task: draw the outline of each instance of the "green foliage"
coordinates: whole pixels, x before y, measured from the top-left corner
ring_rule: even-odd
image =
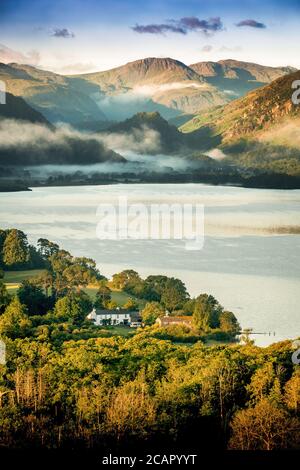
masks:
[[[129,298],[123,306],[124,309],[134,311],[139,309],[138,304],[133,298]]]
[[[287,447],[291,448],[299,446],[299,421],[297,418],[290,416],[288,412],[283,408],[273,403],[269,400],[264,398],[255,405],[254,407],[239,411],[235,415],[231,424],[232,430],[232,436],[229,445],[231,449],[254,450],[265,450],[269,451],[283,449]]]
[[[190,445],[212,445],[213,450],[224,449],[224,444],[233,449],[261,450],[300,448],[300,377],[298,369],[291,361],[292,345],[287,341],[264,348],[255,347],[252,343],[206,346],[206,340],[232,339],[240,329],[233,313],[225,310],[214,297],[206,294],[190,299],[184,285],[180,280],[163,276],[150,276],[144,280],[134,271],[127,270],[114,277],[114,281],[125,290],[136,289],[143,298],[151,297],[142,312],[143,322],[148,326],[134,330],[123,326],[99,328],[85,319],[92,308],[91,298],[80,288],[90,279],[96,279],[99,287],[95,300],[112,308],[111,293],[92,260],[85,258],[75,258],[69,253],[43,241],[42,255],[48,269],[29,282],[24,282],[17,296],[7,305],[6,292],[4,288],[0,298],[5,310],[0,317],[0,334],[6,345],[8,363],[0,368],[0,446],[64,448],[111,446],[111,442],[126,443],[163,442],[178,449],[184,441],[183,436],[188,436]],[[166,307],[194,316],[195,329],[176,324],[161,328],[153,324],[158,316],[163,315]],[[55,294],[56,300],[54,308],[44,315],[40,302],[49,301]],[[72,280],[71,271],[77,279]]]
[[[2,314],[10,302],[11,298],[7,290],[5,285],[1,279],[0,280],[0,314]]]
[[[81,324],[85,319],[87,315],[92,309],[92,303],[90,299],[86,293],[81,292],[79,293],[71,293],[57,300],[54,309],[54,314],[59,317],[70,320],[75,324]]]
[[[147,302],[143,310],[141,312],[142,320],[145,325],[150,325],[154,324],[157,318],[164,315],[165,313],[165,309],[157,302]]]
[[[201,336],[194,330],[185,325],[176,324],[165,327],[155,328],[152,333],[152,337],[164,340],[168,340],[177,343],[195,343],[201,341]]]
[[[17,295],[21,303],[21,304],[25,305],[28,311],[29,315],[41,315],[46,313],[52,306],[52,298],[46,296],[43,291],[41,287],[30,282],[25,280],[21,285],[19,289]]]
[[[19,230],[13,229],[7,234],[3,246],[3,261],[4,265],[14,268],[19,268],[25,266],[29,261],[29,249],[26,235]]]
[[[102,281],[96,293],[96,298],[94,304],[95,307],[100,309],[107,308],[108,303],[111,301],[111,290],[107,285],[106,281]]]
[[[222,311],[219,316],[219,325],[221,330],[227,333],[236,334],[238,334],[241,330],[241,328],[235,316],[232,312],[228,311]]]
[[[210,295],[205,294],[201,294],[196,300],[194,309],[193,313],[194,323],[201,331],[206,332],[210,330],[219,326],[219,317],[222,311],[222,307],[214,297]]]
[[[111,283],[110,283],[112,288],[119,290],[127,290],[130,292],[134,287],[141,279],[137,272],[133,270],[125,270],[121,272],[113,275]]]
[[[4,312],[0,318],[0,335],[6,336],[13,339],[20,337],[25,337],[29,332],[32,324],[28,316],[26,307],[21,304],[18,298],[14,298],[11,302],[7,307]]]
[[[27,269],[40,268],[44,267],[43,260],[40,255],[34,247],[28,244],[27,236],[22,231],[15,229],[9,229],[7,230],[0,230],[0,265],[6,270],[16,270]]]

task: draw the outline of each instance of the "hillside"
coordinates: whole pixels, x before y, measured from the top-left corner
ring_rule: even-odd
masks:
[[[0,105],[0,119],[14,119],[19,120],[28,121],[32,123],[40,123],[49,126],[49,122],[46,120],[42,114],[35,110],[30,106],[20,97],[16,97],[10,93],[6,93],[6,103]]]
[[[296,71],[296,69],[289,67],[271,67],[258,64],[234,60],[229,59],[227,60],[221,60],[217,62],[200,62],[190,65],[193,70],[201,76],[203,80],[214,86],[221,92],[225,94],[232,99],[243,95],[247,92],[270,83],[280,77]]]
[[[86,94],[73,87],[71,81],[66,77],[47,71],[41,70],[31,66],[15,64],[4,64],[0,63],[0,80],[5,82],[7,91],[16,96],[22,97],[32,108],[43,114],[46,119],[53,123],[60,122],[66,122],[72,124],[93,120],[106,120],[105,116],[94,101]]]
[[[115,124],[104,131],[105,135],[110,135],[111,139],[116,140],[123,136],[130,140],[133,143],[134,147],[140,145],[139,152],[156,154],[161,153],[179,153],[186,145],[186,138],[175,126],[171,125],[157,112],[148,113],[142,112],[143,113],[138,113],[132,117],[120,123]],[[151,152],[148,151],[151,145]]]
[[[221,135],[223,141],[235,140],[259,132],[265,132],[273,126],[281,123],[287,119],[294,119],[300,116],[300,107],[293,104],[291,99],[293,91],[292,86],[293,81],[300,79],[300,71],[298,71],[276,80],[269,85],[249,93],[243,98],[238,99],[230,103],[223,107],[216,108],[210,112],[199,115],[195,117],[180,128],[184,132],[192,132],[204,126],[208,126],[214,129],[215,134]]]
[[[197,116],[181,127],[181,131],[195,137],[202,135],[208,136],[206,145],[212,147],[219,146],[237,162],[245,166],[270,170],[293,175],[300,175],[300,140],[299,136],[300,116],[300,106],[292,103],[292,83],[296,80],[300,80],[300,70],[280,78],[262,88],[251,92],[245,97],[234,101],[223,107],[219,107],[208,113]]]
[[[192,69],[181,62],[170,58],[148,58],[128,63],[123,66],[106,71],[71,77],[75,87],[77,82],[79,89],[86,86],[83,81],[99,86],[98,96],[100,107],[105,95],[111,97],[110,106],[119,102],[115,100],[118,95],[122,98],[127,97],[127,101],[139,103],[150,101],[154,109],[161,112],[164,117],[169,117],[184,112],[193,113],[200,109],[207,109],[212,106],[224,104],[227,100],[226,96],[218,91],[215,87],[205,81]],[[108,116],[114,118],[109,112],[109,108],[103,108]],[[177,111],[171,114],[170,110]],[[160,105],[159,110],[155,106]]]

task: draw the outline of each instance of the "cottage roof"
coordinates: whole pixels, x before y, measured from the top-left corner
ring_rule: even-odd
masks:
[[[139,312],[122,309],[112,309],[114,310],[106,309],[95,309],[96,316],[97,315],[115,315],[126,314],[130,314],[130,315],[138,313]]]

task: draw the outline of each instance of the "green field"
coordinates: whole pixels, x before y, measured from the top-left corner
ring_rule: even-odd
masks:
[[[34,270],[13,271],[6,271],[4,274],[4,280],[5,284],[18,284],[22,282],[23,280],[27,280],[38,275],[42,273],[44,271],[41,269],[32,269]]]
[[[41,269],[33,269],[33,270],[11,271],[6,271],[4,274],[4,279],[3,279],[7,289],[12,294],[16,293],[21,282],[25,280],[28,280],[42,273],[44,271]]]
[[[22,281],[30,279],[41,274],[44,271],[41,269],[33,269],[35,270],[11,271],[6,271],[4,274],[4,282],[6,286],[10,293],[15,293]],[[116,302],[119,307],[122,307],[128,300],[131,296],[125,292],[119,291],[112,291],[112,301]],[[97,290],[97,287],[87,287],[83,289],[90,297],[94,302]],[[133,298],[142,309],[145,303],[145,302],[139,299]]]
[[[116,302],[119,307],[121,307],[127,302],[129,298],[133,298],[136,301],[140,308],[143,308],[145,302],[139,299],[135,298],[124,292],[120,291],[112,291],[111,295],[112,301]],[[90,296],[92,300],[95,300],[96,293],[97,291],[97,287],[88,287],[83,289]]]

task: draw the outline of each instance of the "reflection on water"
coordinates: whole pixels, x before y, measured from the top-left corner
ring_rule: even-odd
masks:
[[[276,336],[257,335],[255,343],[263,345],[281,339],[300,336],[300,317],[298,311],[300,296],[299,282],[300,272],[299,254],[300,236],[300,191],[261,190],[240,188],[208,186],[200,184],[187,184],[169,185],[150,184],[146,185],[124,185],[53,188],[35,188],[32,192],[14,193],[1,193],[0,198],[1,227],[17,227],[28,233],[31,241],[35,242],[40,237],[48,237],[78,255],[86,255],[95,258],[104,273],[108,275],[130,266],[143,274],[164,273],[179,277],[185,282],[192,296],[207,291],[216,296],[227,309],[232,309],[237,315],[243,327],[251,327],[259,333],[276,332]],[[178,240],[107,240],[99,241],[96,237],[96,210],[99,203],[117,202],[120,195],[127,195],[129,202],[141,202],[145,204],[162,203],[196,203],[205,205],[205,248],[197,253],[184,250],[185,242]]]

